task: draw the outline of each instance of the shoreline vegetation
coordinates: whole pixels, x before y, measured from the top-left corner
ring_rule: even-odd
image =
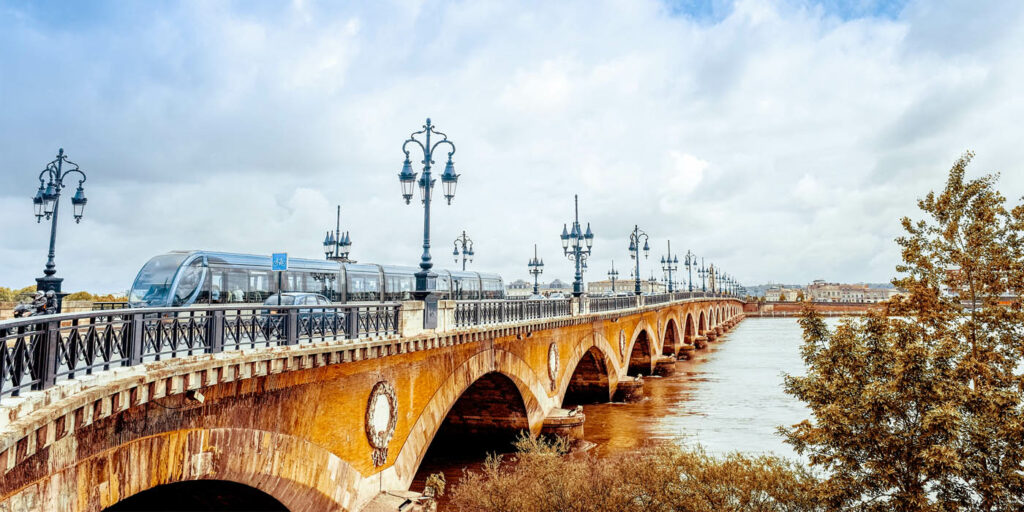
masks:
[[[776,456],[734,453],[719,457],[670,443],[654,445],[631,453],[598,458],[592,454],[568,454],[565,442],[521,437],[511,462],[490,456],[480,472],[467,472],[450,493],[447,509],[465,511],[754,511],[1024,511],[1024,377],[1018,369],[1024,354],[1024,315],[1019,298],[1024,290],[1024,204],[1007,209],[1004,198],[995,188],[997,174],[969,180],[964,178],[973,153],[967,152],[951,167],[944,191],[929,193],[917,203],[926,216],[924,220],[901,219],[906,234],[896,240],[903,253],[893,284],[906,291],[863,318],[845,318],[831,330],[812,306],[804,308],[801,319],[805,376],[785,376],[784,389],[807,405],[812,417],[778,430],[809,465]],[[435,478],[429,492],[443,492],[443,478]]]

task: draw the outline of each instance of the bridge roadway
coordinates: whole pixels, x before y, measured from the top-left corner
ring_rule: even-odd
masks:
[[[96,512],[160,485],[199,480],[230,481],[264,491],[293,511],[359,510],[385,490],[406,490],[435,436],[506,436],[521,430],[571,435],[579,432],[584,418],[559,409],[566,397],[604,400],[636,394],[642,383],[629,376],[673,371],[674,356],[705,346],[742,319],[742,301],[733,297],[680,293],[660,296],[552,301],[441,302],[438,330],[422,330],[422,302],[369,306],[339,306],[312,311],[286,307],[270,312],[249,308],[106,311],[47,318],[48,324],[0,322],[3,356],[0,360],[0,511]]]

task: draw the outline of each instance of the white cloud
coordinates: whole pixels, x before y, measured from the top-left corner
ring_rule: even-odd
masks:
[[[743,0],[713,19],[693,19],[651,2],[472,3],[412,2],[339,5],[306,1],[286,6],[240,7],[202,2],[88,13],[55,28],[52,14],[30,6],[0,7],[14,16],[0,16],[0,108],[0,214],[5,221],[0,231],[0,285],[27,285],[43,268],[48,232],[30,221],[33,169],[41,169],[60,145],[88,172],[86,220],[59,227],[57,264],[70,289],[123,290],[145,258],[171,248],[195,247],[268,253],[277,249],[317,258],[324,230],[333,226],[334,203],[343,203],[343,227],[353,233],[353,256],[362,261],[415,264],[420,254],[422,209],[402,204],[397,191],[401,142],[429,116],[457,143],[456,166],[463,175],[455,202],[433,210],[434,259],[444,263],[453,238],[465,228],[476,241],[476,267],[522,278],[535,241],[547,263],[546,278],[571,276],[556,236],[572,215],[572,194],[579,193],[581,216],[597,233],[590,275],[602,277],[610,259],[626,262],[626,235],[635,223],[650,233],[659,252],[669,238],[675,248],[705,256],[745,282],[799,282],[816,279],[887,281],[899,256],[893,245],[900,215],[915,215],[915,198],[941,186],[950,163],[966,148],[979,152],[972,172],[1002,171],[1001,187],[1009,198],[1022,196],[1024,149],[1015,136],[1024,105],[1019,94],[1022,5],[913,1],[897,16],[845,18],[802,2]]]

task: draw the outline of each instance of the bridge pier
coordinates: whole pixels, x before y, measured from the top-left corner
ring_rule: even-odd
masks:
[[[578,406],[577,408],[570,410],[559,408],[554,409],[544,420],[541,430],[541,435],[556,436],[564,438],[571,442],[582,439],[584,434],[585,415],[582,411],[582,407]]]
[[[630,380],[620,380],[617,385],[616,389],[613,396],[613,401],[620,402],[637,402],[643,399],[644,394],[642,377]]]
[[[703,349],[707,347],[708,339],[705,335],[699,335],[694,338],[694,342],[693,344],[695,348],[699,349]]]
[[[676,358],[673,356],[664,356],[656,359],[654,373],[660,376],[668,376],[674,374],[676,370],[675,368]]]
[[[694,351],[696,347],[692,344],[686,343],[688,344],[683,344],[680,348],[677,356],[679,360],[688,360],[692,359]]]

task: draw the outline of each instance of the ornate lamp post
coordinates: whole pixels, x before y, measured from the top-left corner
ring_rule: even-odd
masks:
[[[611,282],[613,296],[616,292],[615,284],[618,278],[619,273],[614,267],[614,260],[612,260],[611,268],[608,272],[608,277]]]
[[[325,256],[327,260],[342,262],[355,262],[348,258],[351,245],[351,240],[348,231],[342,233],[340,230],[340,205],[337,206],[336,227],[335,232],[328,231],[323,243]]]
[[[635,262],[635,295],[641,295],[641,290],[639,264],[640,240],[643,239],[643,255],[645,259],[649,256],[649,252],[648,235],[635,225],[633,232],[630,235],[630,241],[629,250],[630,256]]]
[[[690,249],[685,256],[684,263],[687,268],[688,272],[688,291],[693,292],[692,269],[696,264],[696,256],[691,253]]]
[[[563,231],[560,236],[565,256],[575,263],[575,279],[573,285],[573,294],[576,298],[583,294],[583,271],[586,267],[586,260],[590,255],[594,237],[589,224],[585,233],[581,228],[578,213],[578,195],[575,195],[575,215],[572,230],[567,230],[567,226],[563,224]]]
[[[668,255],[662,256],[661,260],[662,270],[667,273],[667,278],[668,292],[670,293],[674,292],[674,284],[672,274],[674,271],[678,271],[678,265],[679,261],[677,255],[673,255],[671,251],[671,242],[668,240]]]
[[[533,296],[539,296],[539,277],[543,272],[544,265],[543,260],[538,258],[536,243],[535,246],[535,253],[533,258],[528,262],[529,272],[534,278]]]
[[[700,266],[697,271],[698,274],[701,278],[701,289],[703,293],[707,291],[706,283],[706,279],[708,275],[708,269],[704,265],[704,260],[702,256]],[[696,258],[693,259],[696,260]]]
[[[473,241],[469,238],[463,229],[462,235],[454,240],[453,258],[458,264],[460,253],[462,258],[462,270],[465,271],[467,259],[472,263],[474,254],[473,247]],[[461,246],[461,254],[460,251],[460,244]]]
[[[660,283],[655,277],[653,269],[652,268],[650,277],[647,281],[649,285],[650,289],[650,293],[653,294],[656,292],[656,286]]]
[[[57,312],[61,310],[61,288],[62,278],[55,277],[56,271],[54,257],[59,205],[61,190],[65,187],[64,180],[69,174],[76,173],[81,176],[76,191],[71,200],[75,222],[79,223],[82,218],[87,199],[84,195],[83,185],[87,178],[84,172],[80,170],[77,164],[67,159],[61,147],[55,160],[51,161],[39,175],[40,186],[33,199],[34,211],[38,224],[44,218],[52,221],[50,235],[48,258],[44,271],[44,277],[36,278],[38,291],[54,291],[58,298]],[[66,164],[73,167],[66,170],[62,167]]]
[[[430,250],[430,207],[435,180],[431,175],[431,167],[434,162],[433,157],[437,148],[443,144],[449,147],[446,166],[441,178],[445,198],[449,205],[454,196],[459,175],[455,173],[452,157],[457,149],[444,133],[437,131],[428,117],[422,130],[412,133],[402,146],[405,158],[399,178],[402,188],[402,195],[408,205],[413,195],[414,182],[418,183],[424,211],[424,228],[423,251],[420,264],[420,270],[416,274],[416,288],[413,296],[418,300],[426,300],[436,286],[436,274],[431,271],[432,265]],[[417,182],[417,173],[413,172],[408,147],[411,143],[420,147],[423,155],[421,162],[423,170]],[[432,328],[436,326],[436,301],[433,301],[433,325],[430,321],[430,312],[424,315],[425,327]],[[431,143],[431,135],[439,135],[441,140]],[[421,142],[416,135],[423,135],[426,140]]]

